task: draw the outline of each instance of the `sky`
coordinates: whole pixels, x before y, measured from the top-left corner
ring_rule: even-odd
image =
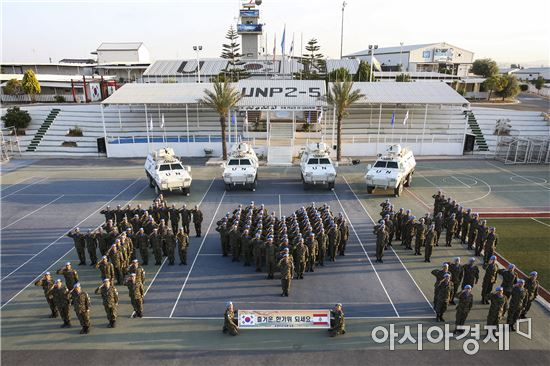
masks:
[[[91,58],[90,52],[95,50],[101,42],[125,42],[142,41],[150,51],[152,60],[195,57],[192,45],[203,45],[202,57],[219,57],[226,32],[231,24],[236,24],[240,0],[164,0],[152,1],[100,0],[96,1],[76,0],[69,1],[35,0],[1,0],[1,60],[5,62],[48,62],[50,57],[54,63],[63,58]],[[517,63],[527,66],[550,66],[550,24],[545,19],[550,9],[550,1],[536,0],[513,1],[509,0],[466,0],[456,1],[424,0],[410,1],[401,0],[385,1],[347,0],[344,15],[344,55],[366,49],[370,43],[381,47],[398,46],[400,42],[415,44],[444,42],[475,52],[475,58],[492,58],[502,65]],[[304,45],[309,38],[317,38],[323,54],[331,58],[339,58],[342,0],[263,0],[260,10],[269,52],[273,49],[275,32],[277,36],[277,53],[280,54],[280,41],[286,23],[287,51],[294,36],[297,54],[300,49],[300,38]]]

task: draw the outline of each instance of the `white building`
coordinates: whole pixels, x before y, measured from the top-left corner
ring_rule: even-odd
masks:
[[[398,71],[401,64],[401,71],[416,72],[430,72],[449,73],[460,76],[467,76],[469,70],[473,62],[474,54],[473,52],[443,42],[441,43],[436,43],[377,48],[374,52],[374,56],[381,65],[383,71]],[[369,62],[371,57],[369,48],[344,56],[348,58],[357,58],[365,60]]]
[[[150,63],[150,56],[149,51],[142,42],[112,43],[108,42],[104,42],[97,48],[96,52],[92,52],[92,54],[97,54],[97,60],[98,64],[129,63]]]

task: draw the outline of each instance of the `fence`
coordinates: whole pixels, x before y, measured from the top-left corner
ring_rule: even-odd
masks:
[[[61,97],[65,98],[65,102],[73,102],[74,99],[72,94],[38,94],[34,96],[35,102],[52,102],[58,103],[55,97]],[[20,95],[12,95],[0,94],[0,100],[5,103],[31,103],[31,98],[28,94]],[[77,99],[83,100],[83,97],[77,94]]]
[[[550,139],[532,138],[519,138],[503,136],[500,136],[497,142],[497,147],[495,153],[495,159],[503,162],[506,164],[550,164]]]

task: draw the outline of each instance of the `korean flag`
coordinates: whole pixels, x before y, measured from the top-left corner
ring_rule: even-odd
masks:
[[[253,314],[242,314],[240,320],[240,325],[245,326],[255,325],[256,323],[256,316]]]

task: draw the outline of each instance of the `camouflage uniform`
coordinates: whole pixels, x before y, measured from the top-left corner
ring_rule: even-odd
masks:
[[[118,292],[115,287],[111,285],[108,289],[106,286],[102,285],[95,290],[95,294],[101,294],[102,300],[109,323],[109,327],[115,327],[116,320],[117,316],[117,310],[119,299]]]
[[[465,322],[472,307],[473,303],[473,294],[469,291],[463,290],[458,296],[458,304],[456,308],[456,326],[462,326]]]
[[[61,327],[71,327],[69,308],[70,303],[69,298],[69,292],[66,287],[62,286],[57,287],[55,286],[48,291],[48,295],[51,296],[56,308],[64,323]]]
[[[72,297],[72,303],[77,317],[82,327],[81,334],[86,334],[89,332],[90,322],[90,300],[88,295],[85,291],[81,290],[80,292],[73,291],[71,295]]]
[[[291,256],[286,256],[281,259],[278,264],[281,274],[282,296],[289,296],[289,291],[292,279],[294,275],[294,264]]]
[[[50,290],[54,287],[54,282],[51,278],[47,278],[46,276],[41,279],[35,282],[35,286],[41,286],[43,289],[44,295],[48,304],[50,308],[51,312],[50,318],[55,318],[59,315],[58,314],[53,298],[54,297],[50,294]]]
[[[490,305],[489,312],[487,318],[487,325],[493,326],[497,326],[502,320],[508,308],[508,302],[506,296],[500,294],[497,292],[489,295]]]

